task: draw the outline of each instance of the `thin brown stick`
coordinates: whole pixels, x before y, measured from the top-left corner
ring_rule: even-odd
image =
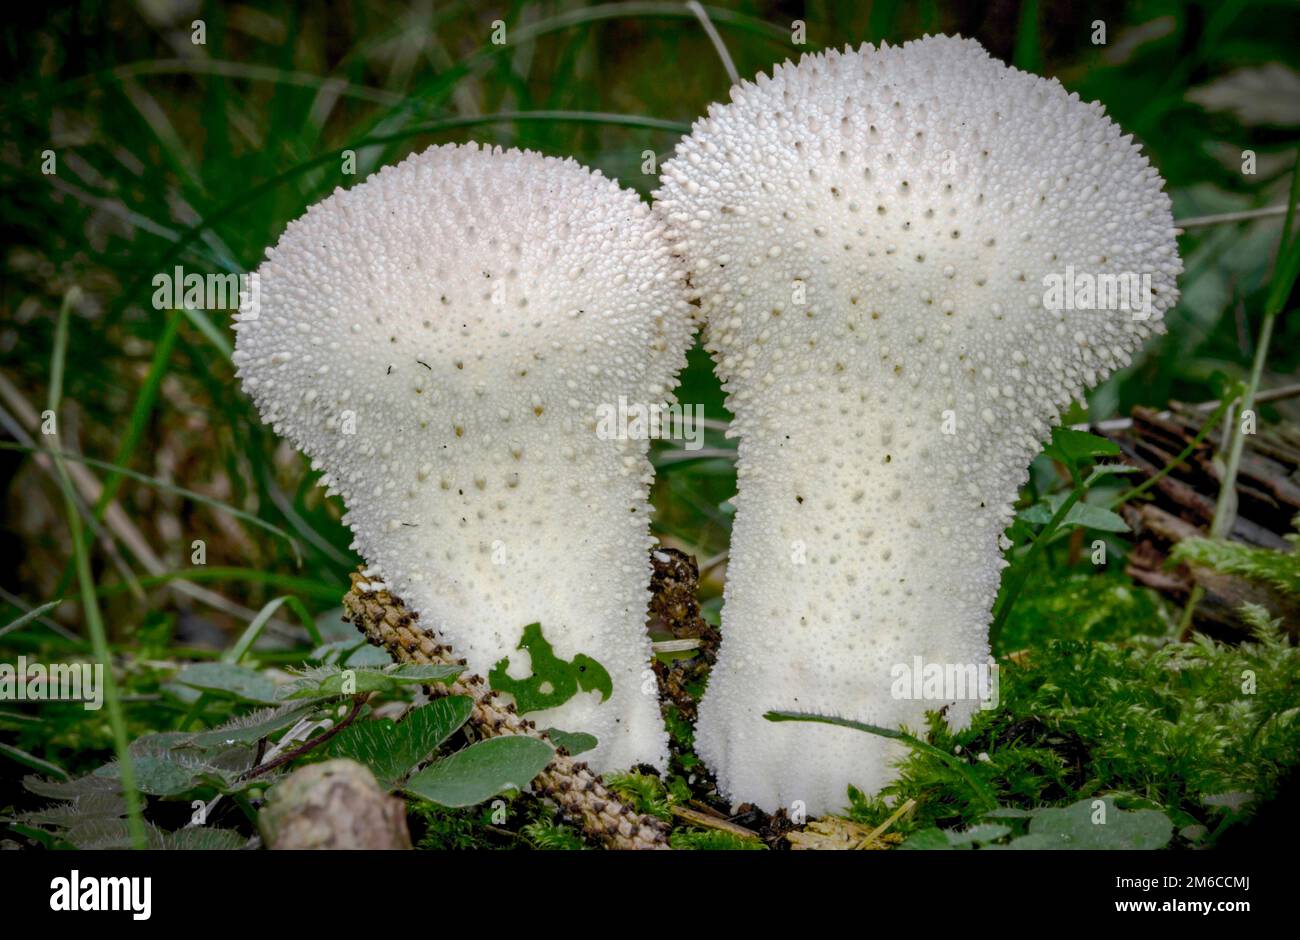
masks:
[[[611,849],[668,849],[666,824],[653,817],[637,813],[619,801],[585,762],[576,761],[560,746],[554,758],[533,781],[534,790],[555,802],[566,817],[578,824],[584,833]],[[429,665],[466,665],[464,660],[453,657],[451,647],[438,643],[430,632],[417,625],[418,615],[385,590],[375,590],[362,573],[351,574],[352,588],[343,598],[346,619],[355,624],[371,644],[385,648],[396,662]],[[463,673],[458,678],[426,687],[432,696],[463,695],[473,702],[469,723],[481,736],[525,735],[551,742],[545,733],[523,718],[512,705],[502,702],[481,676]]]
[[[297,758],[315,749],[335,736],[354,721],[360,713],[367,696],[357,696],[348,715],[325,732],[307,740],[302,744],[281,754],[267,763],[256,766],[243,775],[243,779],[249,779],[264,774]]]

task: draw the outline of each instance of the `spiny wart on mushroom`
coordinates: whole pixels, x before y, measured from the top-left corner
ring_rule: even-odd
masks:
[[[598,405],[624,397],[634,401],[668,401],[693,331],[680,271],[661,235],[662,226],[636,194],[574,162],[527,152],[450,145],[429,149],[319,203],[290,225],[261,268],[260,310],[238,318],[235,362],[265,421],[310,456],[325,485],[343,496],[358,552],[480,675],[508,656],[514,678],[529,675],[528,656],[516,649],[526,625],[540,622],[558,657],[589,656],[610,673],[613,693],[590,690],[533,717],[548,724],[597,736],[590,763],[599,768],[665,764],[667,739],[655,700],[640,691],[652,657],[647,632],[650,467],[646,440],[603,440],[594,432]]]
[[[723,612],[721,650],[700,710],[696,746],[727,794],[771,811],[801,800],[811,814],[841,809],[850,783],[875,792],[890,781],[902,746],[837,726],[764,722],[767,709],[825,713],[888,727],[923,727],[925,711],[942,709],[960,726],[978,705],[974,699],[922,701],[891,698],[892,668],[915,659],[957,666],[987,663],[990,612],[1004,563],[998,544],[1030,462],[1065,406],[1130,359],[1175,301],[1179,262],[1170,208],[1159,175],[1097,103],[1085,103],[1056,82],[1007,68],[970,40],[935,35],[906,45],[810,55],[731,89],[731,103],[711,107],[663,168],[656,206],[689,273],[740,440],[736,508]],[[1148,319],[1128,310],[1045,308],[1043,279],[1068,267],[1097,274],[1149,276],[1152,292]]]

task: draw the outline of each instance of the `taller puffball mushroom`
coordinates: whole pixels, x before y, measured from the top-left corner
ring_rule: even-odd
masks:
[[[680,271],[662,236],[662,226],[636,194],[573,162],[525,152],[452,145],[430,149],[322,201],[289,226],[260,269],[258,307],[240,312],[235,359],[240,377],[269,425],[311,457],[325,484],[343,496],[357,549],[389,587],[482,675],[509,656],[509,677],[528,678],[538,646],[524,635],[534,622],[558,659],[574,665],[577,691],[566,703],[531,714],[538,726],[594,734],[600,743],[586,758],[597,769],[666,762],[666,736],[656,698],[643,692],[652,657],[646,625],[650,569],[648,440],[598,433],[599,409],[621,399],[656,404],[670,399],[693,329]],[[609,675],[611,690],[596,673],[577,678],[592,660]]]
[[[1174,302],[1180,263],[1163,180],[1097,103],[1085,103],[1058,84],[995,62],[975,41],[940,36],[896,46],[812,55],[731,89],[731,103],[712,107],[664,166],[657,203],[677,252],[685,259],[740,438],[736,508],[722,619],[722,645],[700,711],[696,744],[726,794],[769,811],[802,803],[811,814],[842,808],[849,783],[874,792],[891,780],[901,747],[884,739],[832,725],[764,721],[768,709],[827,713],[886,727],[924,728],[924,712],[943,709],[955,726],[969,721],[978,696],[905,680],[918,663],[969,675],[989,659],[987,628],[1004,561],[998,544],[1029,463],[1069,402],[1129,360]],[[1104,309],[1084,288],[1109,299],[1135,282],[1148,290],[1122,295],[1134,309]]]

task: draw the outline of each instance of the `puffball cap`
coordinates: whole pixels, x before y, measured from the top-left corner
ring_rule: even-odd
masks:
[[[311,456],[352,454],[330,482],[343,493],[386,487],[398,473],[416,477],[422,462],[405,452],[404,437],[418,431],[453,439],[475,418],[500,418],[503,462],[508,462],[509,422],[549,408],[585,420],[596,403],[621,393],[667,397],[692,327],[681,291],[681,274],[661,239],[661,226],[635,193],[572,160],[470,144],[433,147],[325,199],[289,226],[260,269],[259,310],[240,312],[234,362],[265,421]],[[356,421],[356,437],[342,427],[350,414]],[[388,520],[357,520],[367,530]]]
[[[252,316],[244,310],[237,323],[236,362],[265,419],[309,451],[338,442],[318,427],[319,403],[345,391],[366,398],[375,375],[420,368],[432,400],[452,401],[558,353],[581,350],[597,372],[660,385],[670,379],[677,355],[662,354],[691,329],[677,282],[682,277],[660,241],[661,227],[635,193],[569,159],[470,144],[433,147],[315,205],[289,226],[260,269],[260,309]],[[405,415],[393,414],[395,432]]]
[[[1037,424],[1116,368],[1154,331],[1177,298],[1175,279],[1180,270],[1170,205],[1159,175],[1099,104],[1083,102],[1056,81],[1018,71],[991,58],[975,40],[932,35],[900,46],[817,53],[731,88],[731,103],[712,106],[664,166],[656,206],[669,224],[669,236],[689,266],[721,377],[743,396],[749,374],[790,373],[794,360],[834,361],[834,350],[823,347],[774,363],[767,340],[782,316],[811,318],[814,332],[892,319],[883,354],[919,374],[949,357],[952,370],[992,368],[990,380],[1036,402],[1024,423]],[[1066,276],[1067,266],[1088,277],[1122,274],[1149,278],[1151,309],[1136,317],[1131,311],[1044,309],[1044,276]]]

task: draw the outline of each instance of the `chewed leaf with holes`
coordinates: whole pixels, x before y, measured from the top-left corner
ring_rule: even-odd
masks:
[[[543,635],[540,623],[532,623],[525,627],[517,648],[529,652],[532,672],[528,678],[516,679],[507,674],[509,659],[499,660],[488,675],[493,688],[514,697],[517,710],[522,714],[557,707],[571,699],[578,691],[600,691],[602,703],[612,695],[612,680],[606,669],[588,655],[576,654],[572,661],[564,661],[555,655],[550,644]]]

